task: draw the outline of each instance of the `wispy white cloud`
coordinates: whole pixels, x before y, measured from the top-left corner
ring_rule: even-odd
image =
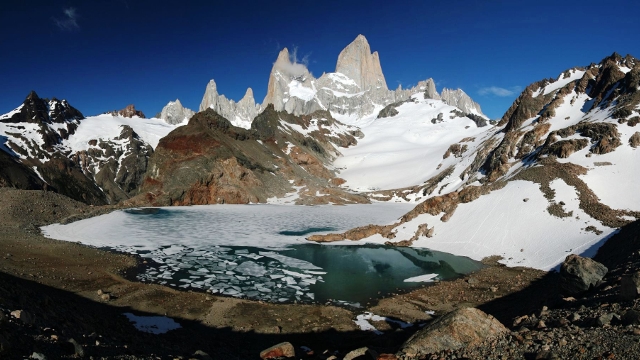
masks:
[[[289,63],[277,63],[278,69],[291,76],[296,77],[302,76],[306,72],[308,72],[309,54],[304,55],[302,59],[298,59],[298,47],[294,46],[292,51],[289,55]]]
[[[74,7],[71,7],[63,9],[64,16],[61,18],[54,18],[54,23],[62,30],[69,31],[79,29],[79,26],[77,22],[78,16],[76,9]]]
[[[507,97],[514,96],[521,91],[521,86],[514,86],[509,88],[505,88],[494,86],[486,87],[478,89],[478,93],[483,96],[491,95],[501,97]]]

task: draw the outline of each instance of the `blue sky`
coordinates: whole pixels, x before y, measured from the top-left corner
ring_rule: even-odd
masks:
[[[148,116],[153,116],[169,101],[179,98],[185,106],[197,110],[208,81],[215,78],[219,92],[238,101],[250,86],[259,102],[264,98],[271,66],[282,48],[296,49],[298,58],[308,60],[308,67],[315,76],[334,71],[338,53],[360,33],[366,36],[373,50],[379,52],[383,71],[389,88],[408,87],[431,76],[439,88],[461,88],[482,106],[483,111],[492,118],[500,118],[522,89],[532,82],[557,75],[568,68],[597,62],[614,52],[640,57],[639,22],[640,5],[633,1],[490,1],[332,1],[171,1],[123,0],[5,1],[0,6],[0,113],[8,112],[20,104],[32,89],[42,97],[64,98],[88,116],[134,104]]]

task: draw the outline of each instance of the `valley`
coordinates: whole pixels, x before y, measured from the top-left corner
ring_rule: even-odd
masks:
[[[480,319],[496,333],[483,332],[468,350],[479,358],[497,346],[506,358],[585,354],[595,357],[618,351],[624,359],[638,347],[620,348],[639,333],[636,315],[639,294],[627,298],[623,289],[638,270],[637,222],[640,217],[640,202],[632,180],[638,176],[637,148],[640,143],[640,60],[615,53],[585,67],[575,67],[526,87],[501,119],[490,120],[475,101],[460,89],[437,91],[433,78],[409,88],[389,90],[377,54],[361,34],[338,54],[335,70],[317,78],[284,47],[273,64],[264,101],[256,104],[251,87],[238,103],[220,94],[214,79],[208,82],[198,113],[183,107],[179,100],[172,101],[150,120],[134,107],[87,117],[65,100],[40,98],[33,90],[16,109],[0,116],[0,251],[4,293],[0,293],[4,312],[20,306],[39,315],[37,321],[9,321],[12,331],[0,334],[1,351],[26,358],[35,349],[58,357],[82,356],[55,344],[60,337],[72,338],[90,353],[115,358],[167,358],[193,355],[199,350],[215,358],[255,358],[260,351],[282,341],[293,342],[307,358],[349,358],[349,351],[366,346],[391,358],[414,359],[430,356],[466,357],[460,348],[428,347],[419,337],[469,306],[481,309]],[[140,334],[122,314],[131,312],[172,318],[182,326],[161,335]],[[570,259],[579,259],[579,273],[594,271],[600,275],[579,292],[568,291]],[[598,326],[612,331],[595,334],[611,345],[606,349],[582,346],[582,336]],[[27,292],[48,294],[43,300],[30,301]],[[624,243],[625,252],[611,250],[611,243]],[[89,321],[83,312],[105,312]],[[109,341],[93,340],[108,333]]]

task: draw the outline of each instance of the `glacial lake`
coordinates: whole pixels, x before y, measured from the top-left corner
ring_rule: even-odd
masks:
[[[88,245],[135,254],[147,259],[145,268],[136,276],[139,281],[157,283],[181,289],[206,291],[215,294],[274,302],[329,303],[356,306],[401,290],[409,290],[431,281],[452,279],[481,268],[482,264],[468,258],[425,249],[387,246],[360,242],[340,242],[339,245],[310,243],[304,239],[314,233],[338,232],[372,223],[383,224],[393,222],[414,206],[409,204],[379,203],[366,205],[330,206],[254,205],[223,205],[134,209],[122,210],[65,225],[53,224],[42,228],[44,235],[55,239],[79,242]]]

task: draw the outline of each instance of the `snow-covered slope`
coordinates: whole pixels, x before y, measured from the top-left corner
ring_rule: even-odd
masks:
[[[81,201],[98,204],[123,200],[135,194],[146,168],[146,163],[160,139],[176,127],[158,119],[145,119],[137,116],[129,117],[107,114],[86,118],[65,101],[41,99],[33,91],[21,106],[9,113],[0,116],[0,149],[10,155],[24,167],[34,172],[48,189],[54,190]]]
[[[67,148],[74,152],[78,151],[87,150],[95,146],[88,143],[92,140],[109,140],[117,138],[122,131],[123,126],[131,127],[139,136],[145,142],[155,149],[160,139],[161,139],[180,124],[169,124],[157,118],[151,118],[147,119],[135,117],[131,118],[104,114],[105,115],[91,116],[80,121],[77,131],[61,144],[62,147]]]
[[[422,201],[398,223],[381,229],[379,234],[368,237],[365,241],[411,244],[479,259],[493,255],[503,256],[502,262],[511,266],[528,266],[543,269],[554,269],[570,252],[591,256],[615,229],[640,217],[640,198],[632,180],[639,176],[640,116],[640,62],[631,56],[623,57],[615,54],[590,67],[569,69],[554,80],[543,80],[527,87],[495,127],[464,129],[465,119],[444,120],[440,125],[449,129],[439,136],[424,124],[429,117],[420,107],[433,102],[427,101],[399,105],[395,116],[374,120],[362,127],[365,137],[356,148],[346,150],[336,165],[345,167],[340,175],[357,188],[402,186],[422,179],[419,174],[425,174],[426,184],[436,184],[441,191],[416,193],[414,187],[395,192],[394,200],[418,200]],[[460,156],[441,159],[446,144],[462,137],[465,131],[475,138],[463,152],[461,148],[449,149]],[[424,148],[439,149],[425,153],[421,161],[414,151],[403,153],[401,146],[409,148],[422,141]],[[432,177],[434,165],[440,162],[443,168],[453,167],[453,172]],[[324,241],[357,236],[357,232],[324,237]],[[411,197],[401,196],[405,192],[416,194]],[[425,125],[423,135],[418,129]],[[400,168],[403,163],[413,165]]]
[[[474,158],[469,156],[481,141],[486,133],[490,131],[490,127],[478,127],[474,121],[462,115],[458,109],[439,100],[425,99],[423,93],[415,95],[408,101],[396,107],[398,115],[382,118],[369,117],[361,120],[361,129],[365,136],[357,145],[343,150],[343,155],[333,163],[340,172],[340,176],[346,180],[346,186],[354,190],[367,192],[378,190],[399,189],[421,184],[451,166],[455,166],[456,170],[449,175],[448,188],[456,188],[463,180],[458,177]],[[464,151],[443,158],[450,146],[463,140]]]

